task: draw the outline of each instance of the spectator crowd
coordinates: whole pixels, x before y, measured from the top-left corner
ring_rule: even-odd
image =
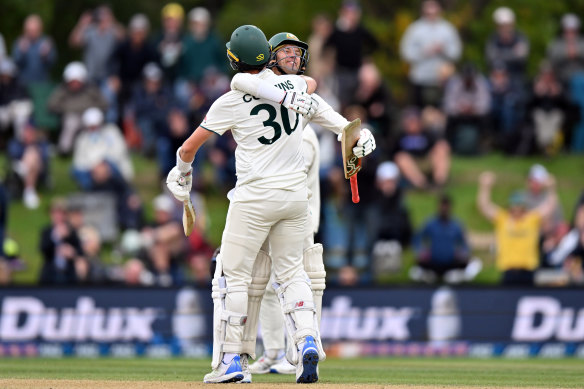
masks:
[[[33,13],[24,19],[22,33],[14,42],[6,42],[0,34],[0,147],[7,158],[7,170],[0,191],[0,284],[10,282],[10,273],[24,266],[7,234],[7,203],[21,201],[30,211],[40,208],[40,193],[49,197],[54,189],[50,166],[57,157],[70,162],[70,178],[81,195],[50,200],[50,223],[39,233],[42,268],[37,280],[43,284],[121,284],[169,286],[192,282],[206,284],[209,280],[209,265],[215,248],[209,242],[204,193],[225,193],[235,185],[235,143],[229,132],[204,147],[194,164],[197,176],[203,177],[202,166],[211,171],[210,179],[195,179],[193,198],[198,217],[194,233],[186,239],[181,229],[181,206],[166,192],[163,180],[175,164],[175,152],[216,99],[231,88],[223,38],[214,31],[212,14],[202,6],[186,12],[178,3],[168,3],[161,10],[161,31],[152,32],[149,18],[138,12],[125,25],[117,20],[111,7],[104,4],[79,16],[66,44],[77,50],[81,60],[70,62],[62,70],[60,83],[51,79],[61,47],[43,30],[43,20]],[[452,211],[457,196],[449,191],[451,155],[479,155],[495,151],[510,155],[536,155],[550,157],[563,153],[584,153],[584,43],[579,16],[569,13],[560,18],[561,34],[551,42],[534,78],[529,78],[530,39],[516,27],[516,13],[509,7],[498,7],[493,14],[493,32],[484,45],[485,63],[461,62],[464,43],[456,27],[443,16],[439,1],[423,0],[420,17],[408,26],[398,42],[401,58],[408,67],[408,104],[398,108],[373,58],[380,45],[362,21],[362,10],[358,1],[345,0],[335,21],[322,14],[315,16],[308,41],[310,56],[307,73],[318,82],[317,93],[349,120],[357,118],[374,133],[379,148],[364,161],[359,177],[361,202],[353,205],[343,174],[340,146],[332,134],[315,126],[320,142],[321,227],[316,239],[324,244],[328,282],[340,285],[368,284],[401,269],[405,252],[410,250],[415,262],[408,273],[413,281],[458,283],[472,281],[484,265],[475,254],[465,227]],[[490,197],[497,175],[486,171],[477,179],[477,208],[493,226],[496,262],[504,284],[584,283],[584,192],[572,215],[566,215],[559,205],[554,178],[540,163],[530,169],[525,188],[514,193],[506,204],[496,205]],[[147,219],[143,200],[137,190],[133,153],[156,161],[156,196],[152,204],[153,216]],[[437,212],[418,228],[412,223],[406,199],[414,191],[436,195]],[[115,259],[105,262],[106,252]]]

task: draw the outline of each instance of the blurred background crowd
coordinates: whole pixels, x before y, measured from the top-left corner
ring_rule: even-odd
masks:
[[[584,39],[577,10],[558,5],[546,18],[558,33],[533,54],[530,35],[521,29],[521,15],[536,13],[525,2],[515,10],[514,2],[484,1],[462,6],[462,2],[424,0],[401,12],[395,3],[334,1],[308,13],[289,13],[287,19],[263,27],[264,13],[241,21],[238,1],[164,3],[151,2],[142,14],[140,4],[123,8],[123,18],[115,12],[120,5],[86,1],[72,25],[63,26],[58,11],[64,11],[61,1],[46,2],[55,8],[38,14],[20,8],[20,25],[1,24],[0,49],[0,284],[37,283],[45,285],[114,284],[166,286],[209,283],[209,263],[219,242],[227,205],[226,192],[235,185],[234,141],[229,132],[210,141],[196,158],[193,199],[197,213],[196,231],[187,239],[182,232],[181,207],[164,188],[164,178],[175,163],[175,150],[199,123],[214,100],[230,89],[231,73],[224,49],[231,30],[242,24],[257,24],[269,37],[284,28],[309,44],[310,58],[307,73],[318,81],[317,93],[349,120],[359,118],[375,135],[379,149],[364,161],[359,177],[361,202],[353,205],[342,168],[339,144],[334,134],[316,128],[320,140],[321,226],[316,240],[324,244],[328,283],[340,285],[364,285],[395,282],[446,283],[476,282],[486,270],[496,275],[487,280],[508,284],[568,285],[584,283],[584,194],[582,187],[584,140]],[[484,40],[469,42],[473,11],[486,15]],[[393,15],[394,27],[386,31],[374,12]],[[505,175],[507,167],[520,158],[520,180]],[[396,67],[387,68],[387,40],[393,40]],[[469,231],[470,218],[482,218],[482,231]],[[56,39],[50,32],[67,29],[66,39]],[[52,13],[50,30],[41,15]],[[567,187],[570,194],[558,193],[558,187]],[[216,20],[224,14],[221,33]]]

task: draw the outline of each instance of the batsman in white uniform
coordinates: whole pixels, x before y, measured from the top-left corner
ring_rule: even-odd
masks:
[[[248,308],[248,321],[246,325],[250,327],[244,336],[244,341],[250,350],[255,350],[255,336],[256,319],[252,313],[260,309],[260,318],[265,353],[250,368],[250,372],[254,374],[276,373],[285,374],[293,374],[296,368],[288,362],[285,356],[284,317],[273,289],[269,284],[262,299],[260,290],[250,289]],[[306,273],[309,277],[319,324],[326,273],[323,261],[323,245],[314,243],[314,234],[318,231],[320,207],[319,168],[319,145],[317,136],[309,124],[304,127],[302,148],[309,192],[309,223],[305,236],[303,261]],[[268,66],[276,75],[303,75],[308,61],[308,45],[297,38],[294,34],[283,32],[274,35],[269,41],[273,51]],[[277,102],[285,97],[286,84],[280,82],[275,86],[264,80],[241,72],[232,79],[231,88]],[[350,123],[335,111],[317,95],[313,95],[316,101],[307,114],[307,118],[338,134]],[[375,142],[368,129],[362,129],[359,154],[367,156],[375,147]],[[302,76],[308,86],[308,92],[313,93],[316,88],[316,83],[311,77]],[[244,381],[251,381],[251,377],[245,377]],[[269,252],[269,247],[264,249]]]
[[[227,46],[227,53],[233,68],[270,82],[272,86],[284,82],[289,90],[279,104],[238,91],[228,92],[214,102],[202,123],[177,151],[177,165],[167,176],[167,187],[179,201],[188,201],[192,183],[192,162],[198,149],[214,133],[221,134],[230,129],[238,146],[235,152],[237,181],[232,200],[229,207],[213,284],[214,324],[212,372],[205,376],[204,383],[236,382],[242,380],[247,369],[247,355],[256,356],[245,341],[249,335],[246,323],[248,316],[248,294],[256,290],[263,292],[273,269],[276,289],[286,320],[286,326],[293,343],[293,359],[297,367],[297,383],[309,383],[318,381],[317,366],[319,361],[325,358],[319,335],[316,313],[309,279],[302,264],[303,245],[308,223],[308,192],[301,148],[304,118],[289,108],[304,112],[300,108],[310,106],[312,100],[305,92],[307,83],[297,76],[277,76],[270,70],[264,69],[270,56],[270,47],[263,33],[256,26],[246,25],[235,29]],[[270,257],[259,252],[269,234]]]

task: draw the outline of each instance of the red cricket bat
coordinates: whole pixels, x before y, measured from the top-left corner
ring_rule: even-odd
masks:
[[[343,129],[341,141],[343,162],[345,178],[350,180],[353,203],[358,203],[360,200],[358,191],[357,174],[361,169],[361,159],[354,154],[352,149],[356,144],[360,136],[361,123],[360,119],[355,119]]]

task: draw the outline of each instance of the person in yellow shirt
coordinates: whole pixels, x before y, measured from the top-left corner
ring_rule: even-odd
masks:
[[[502,281],[503,285],[533,285],[534,272],[539,265],[539,233],[542,221],[549,217],[557,205],[557,195],[555,189],[555,181],[550,174],[547,184],[550,194],[545,201],[535,208],[528,210],[527,205],[527,200],[523,194],[515,193],[510,197],[508,208],[504,209],[493,203],[491,199],[491,191],[497,176],[492,172],[483,172],[479,177],[479,188],[477,196],[477,201],[479,209],[484,216],[494,224],[497,250],[496,251],[496,267],[503,272]]]

